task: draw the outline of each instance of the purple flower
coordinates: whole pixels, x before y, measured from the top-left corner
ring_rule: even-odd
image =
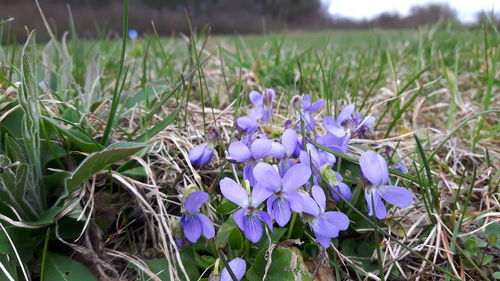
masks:
[[[367,207],[370,217],[375,211],[375,216],[380,219],[386,218],[387,212],[385,206],[381,199],[383,199],[389,203],[401,207],[408,207],[413,200],[412,194],[406,189],[402,187],[385,185],[389,182],[389,174],[386,162],[383,157],[373,151],[370,150],[363,153],[360,158],[360,165],[362,174],[368,181],[365,191],[365,198],[367,202]]]
[[[323,123],[324,128],[330,133],[340,138],[350,133],[350,132],[363,138],[365,134],[368,130],[372,131],[375,121],[375,117],[369,116],[361,119],[361,114],[355,110],[354,104],[349,104],[340,112],[336,120],[328,116],[324,118]]]
[[[302,111],[299,115],[298,119],[302,122],[299,123],[299,130],[301,130],[301,123],[303,122],[307,131],[310,131],[315,129],[315,122],[312,113],[319,110],[323,105],[325,102],[324,100],[320,100],[312,104],[310,95],[305,95],[302,99]]]
[[[341,153],[346,153],[347,151],[350,139],[350,135],[348,134],[342,137],[338,137],[330,133],[328,133],[324,135],[318,135],[316,138],[316,142],[330,149],[337,151]]]
[[[236,121],[236,127],[239,133],[239,138],[243,142],[248,145],[251,141],[254,135],[257,131],[259,127],[257,120],[256,121],[253,117],[247,116],[241,116],[243,117],[239,117]]]
[[[210,162],[213,156],[214,152],[213,145],[210,145],[206,143],[204,143],[194,147],[194,148],[189,151],[189,159],[192,164],[195,165],[201,166],[206,165]]]
[[[318,150],[315,146],[311,144],[306,144],[307,151],[301,151],[299,156],[300,162],[306,165],[311,171],[314,177],[314,184],[319,184],[321,180],[321,176],[320,174],[322,170],[324,165],[333,165],[336,161],[335,155],[322,150]]]
[[[205,138],[206,142],[202,144],[198,145],[191,149],[188,156],[190,161],[194,165],[202,166],[209,164],[211,160],[214,153],[214,143],[216,143],[219,137],[219,134],[217,130],[214,126],[209,126]]]
[[[194,243],[198,240],[201,235],[208,239],[213,238],[215,234],[214,226],[210,220],[206,215],[199,213],[199,210],[202,204],[208,200],[209,198],[208,194],[202,191],[195,191],[188,195],[184,202],[185,212],[181,217],[180,222],[183,227],[184,234],[188,240]]]
[[[281,139],[281,144],[283,145],[285,153],[287,157],[297,157],[299,154],[302,147],[302,145],[299,139],[299,137],[296,131],[292,129],[286,129],[283,133]]]
[[[256,91],[251,91],[249,95],[250,100],[255,107],[250,111],[250,116],[257,120],[262,119],[264,122],[269,123],[272,116],[273,115],[272,102],[275,96],[275,93],[273,89],[267,89],[263,91],[262,95]]]
[[[406,166],[403,162],[400,162],[395,165],[395,169],[403,173],[408,173],[408,170]]]
[[[302,193],[301,195],[304,201],[304,211],[315,217],[311,223],[311,226],[316,236],[318,241],[324,248],[328,248],[330,245],[330,239],[338,237],[340,231],[348,228],[350,222],[348,218],[344,213],[336,211],[331,211],[325,212],[326,208],[326,198],[323,189],[316,185],[312,187],[312,195],[314,199]]]
[[[310,170],[305,164],[297,164],[288,169],[282,178],[278,171],[270,165],[266,163],[258,163],[254,169],[254,176],[258,183],[257,186],[265,188],[272,194],[267,201],[267,211],[276,221],[281,226],[286,225],[290,219],[292,210],[298,213],[301,213],[303,208],[303,201],[300,195],[295,190],[307,182],[311,174]]]
[[[233,180],[229,178],[225,178],[220,181],[220,188],[223,195],[229,200],[242,207],[234,213],[233,217],[237,225],[244,233],[249,240],[255,243],[261,239],[263,232],[263,228],[261,222],[265,222],[271,231],[273,230],[272,222],[270,217],[265,211],[258,211],[259,205],[273,193],[264,188],[257,185],[253,188],[252,197],[249,197],[245,189]]]
[[[129,29],[128,31],[128,35],[130,39],[136,39],[138,37],[138,33],[137,30],[133,29]]]
[[[352,197],[352,193],[350,189],[346,184],[342,182],[343,178],[340,173],[336,172],[334,172],[336,179],[336,183],[330,183],[329,186],[329,193],[333,200],[337,201],[338,202],[342,201],[342,199],[346,200],[350,200]],[[341,197],[338,195],[339,193]]]
[[[246,271],[246,261],[240,258],[235,258],[228,263],[229,266],[237,279],[237,280],[241,280],[244,275]],[[233,281],[233,280],[228,271],[227,268],[224,268],[221,274],[221,281]]]
[[[266,138],[259,138],[254,140],[250,147],[249,147],[244,143],[240,141],[231,143],[228,149],[228,159],[231,161],[246,163],[244,167],[243,172],[244,179],[249,180],[251,186],[255,186],[255,180],[253,176],[253,170],[258,161],[268,155],[279,159],[283,157],[285,153],[283,146]]]

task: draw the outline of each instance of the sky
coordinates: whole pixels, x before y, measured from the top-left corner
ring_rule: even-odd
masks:
[[[460,20],[466,22],[470,22],[475,20],[475,16],[479,11],[484,10],[491,12],[492,8],[496,13],[500,12],[500,0],[416,0],[322,0],[328,9],[329,13],[333,15],[338,15],[358,19],[369,19],[385,11],[393,12],[397,12],[402,15],[406,15],[411,7],[418,4],[419,5],[429,3],[447,3],[451,7],[457,11],[457,14]]]

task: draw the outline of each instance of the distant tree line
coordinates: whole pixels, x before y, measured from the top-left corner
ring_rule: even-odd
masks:
[[[385,12],[372,19],[359,21],[347,18],[333,17],[327,14],[321,0],[130,0],[129,27],[135,29],[141,34],[156,32],[162,35],[169,35],[181,32],[185,33],[189,32],[188,15],[195,29],[209,24],[212,33],[257,33],[287,29],[295,30],[328,29],[405,28],[411,28],[443,21],[458,23],[456,12],[445,4],[434,4],[413,7],[408,16],[402,16],[396,13]],[[39,0],[43,10],[52,27],[59,35],[64,31],[69,30],[69,8],[74,19],[76,28],[82,36],[91,37],[101,34],[116,33],[121,30],[122,0]],[[0,0],[0,19],[16,18],[7,31],[21,41],[25,39],[27,29],[45,30],[34,0]]]

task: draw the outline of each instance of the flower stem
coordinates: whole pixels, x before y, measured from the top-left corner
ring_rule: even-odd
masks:
[[[249,240],[247,239],[246,238],[244,243],[245,251],[245,257],[249,257],[250,253],[250,249]]]
[[[287,233],[286,240],[289,240],[291,237],[293,230],[297,214],[298,213],[293,213],[291,221],[290,226]]]

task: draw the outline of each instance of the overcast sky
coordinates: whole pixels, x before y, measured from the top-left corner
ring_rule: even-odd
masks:
[[[328,8],[329,14],[336,15],[358,19],[370,18],[385,11],[398,12],[403,15],[406,15],[411,7],[417,4],[434,3],[447,3],[454,9],[455,9],[460,20],[465,21],[473,21],[477,12],[483,10],[491,12],[492,8],[497,14],[500,10],[500,0],[420,0],[422,1],[414,0],[322,0]]]

